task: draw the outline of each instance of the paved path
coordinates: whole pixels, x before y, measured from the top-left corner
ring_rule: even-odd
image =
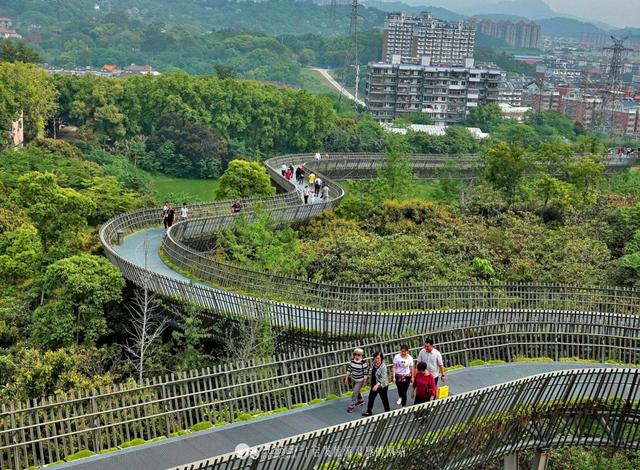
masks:
[[[345,411],[350,399],[344,398],[249,421],[141,446],[58,466],[56,468],[73,468],[91,470],[154,470],[172,468],[207,459],[214,456],[234,451],[237,445],[242,443],[253,446],[331,426],[361,418],[362,407],[350,414]],[[447,383],[452,394],[458,394],[542,373],[570,369],[590,367],[605,367],[599,364],[555,363],[517,363],[489,366],[474,367],[452,371],[447,374]],[[396,406],[397,393],[395,389],[390,389],[390,400],[393,410]],[[378,398],[374,408],[374,413],[382,412],[382,406]]]
[[[335,88],[344,96],[349,99],[357,103],[358,105],[365,106],[365,102],[357,98],[351,93],[347,90],[331,76],[328,69],[314,68],[312,69],[318,72]]]

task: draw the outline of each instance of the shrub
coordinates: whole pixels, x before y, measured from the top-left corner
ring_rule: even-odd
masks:
[[[253,418],[253,415],[245,412],[240,414],[236,417],[235,422],[247,421]]]
[[[326,399],[319,398],[315,398],[308,402],[310,406],[311,405],[312,405],[324,402],[325,400]]]
[[[200,422],[193,425],[189,428],[191,432],[196,432],[208,429],[214,426],[213,425],[210,421],[202,421],[204,422]]]
[[[144,444],[146,441],[141,438],[137,438],[132,440],[122,443],[119,447],[123,449],[126,448]]]
[[[338,395],[331,393],[333,394],[329,394],[326,398],[327,401],[332,400],[338,399],[339,397]]]
[[[105,454],[116,451],[119,449],[116,447],[109,447],[111,448],[104,449],[99,452],[101,454]]]
[[[87,449],[84,449],[72,454],[65,457],[65,461],[69,462],[72,461],[96,455],[95,452],[93,452]]]
[[[306,406],[306,404],[304,403],[296,403],[298,404],[293,404],[291,408],[294,409],[300,408]]]
[[[480,359],[478,359],[471,361],[469,364],[470,367],[485,365],[486,363],[485,361]]]
[[[178,431],[172,433],[168,436],[172,438],[175,437],[183,436],[189,433],[189,431],[187,430],[178,430]]]

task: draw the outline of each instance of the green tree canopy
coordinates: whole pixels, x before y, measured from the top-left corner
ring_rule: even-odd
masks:
[[[229,199],[238,197],[242,198],[254,196],[270,196],[275,194],[275,187],[271,186],[271,181],[265,167],[260,162],[252,162],[241,160],[232,160],[219,181],[219,186],[216,195],[216,199]]]
[[[21,112],[24,112],[25,128],[25,137],[29,139],[43,134],[47,121],[52,117],[58,106],[56,101],[57,93],[50,75],[33,64],[0,62],[0,146],[6,145],[8,141],[11,122],[19,117]]]
[[[32,220],[38,231],[44,251],[48,252],[52,245],[64,243],[78,234],[87,225],[87,218],[95,208],[94,202],[89,198],[72,189],[59,187],[54,174],[50,173],[28,172],[19,178],[15,190],[12,194],[13,202],[24,209],[27,216]]]
[[[484,172],[484,178],[495,188],[505,193],[508,198],[513,199],[521,179],[525,173],[526,169],[530,167],[530,156],[525,149],[520,146],[515,145],[511,145],[505,142],[500,142],[492,146],[485,151],[483,155]]]
[[[51,264],[47,269],[42,282],[42,286],[45,296],[45,303],[33,312],[33,338],[37,343],[46,347],[66,347],[76,344],[92,345],[109,330],[106,319],[105,308],[110,303],[119,301],[125,284],[120,272],[105,258],[84,254],[59,260]]]

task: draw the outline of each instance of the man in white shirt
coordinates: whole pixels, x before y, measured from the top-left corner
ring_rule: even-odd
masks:
[[[186,202],[184,202],[180,210],[180,221],[183,222],[187,221],[188,219],[188,212],[189,210]]]
[[[433,347],[433,340],[430,338],[426,338],[424,342],[424,349],[421,350],[418,356],[418,362],[423,362],[427,365],[427,369],[434,377],[434,378],[437,387],[438,384],[438,378],[441,378],[443,383],[445,382],[445,376],[443,362],[441,353]]]

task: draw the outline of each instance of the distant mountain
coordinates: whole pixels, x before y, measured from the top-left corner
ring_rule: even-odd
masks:
[[[458,21],[462,20],[466,17],[463,15],[441,7],[422,4],[418,4],[410,5],[406,3],[398,1],[371,0],[362,2],[365,6],[378,9],[387,12],[396,12],[400,11],[408,13],[419,13],[425,11],[431,12],[434,17],[447,21]]]
[[[486,19],[497,21],[510,21],[514,22],[521,21],[531,21],[530,19],[522,16],[505,14],[480,14],[476,15],[473,15],[473,18]]]
[[[407,3],[414,6],[428,3],[434,6],[443,7],[466,16],[470,16],[484,14],[499,14],[520,16],[532,19],[555,17],[559,14],[554,11],[542,0],[403,0]]]
[[[582,33],[600,33],[605,34],[607,32],[590,23],[568,18],[560,17],[544,19],[542,19],[535,21],[540,24],[544,35],[553,36],[570,37],[579,38]]]

